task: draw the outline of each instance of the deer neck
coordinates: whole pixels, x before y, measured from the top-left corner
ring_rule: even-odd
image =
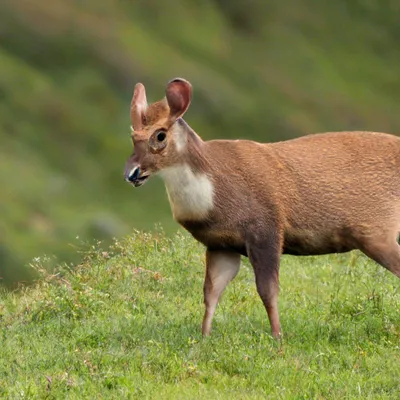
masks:
[[[182,120],[175,129],[180,131],[173,134],[179,135],[175,139],[177,150],[181,152],[180,161],[173,166],[163,169],[160,174],[164,181],[167,193],[174,219],[179,222],[186,221],[197,221],[204,220],[212,210],[214,206],[214,188],[210,174],[206,172],[208,163],[204,147],[204,143],[198,135]]]

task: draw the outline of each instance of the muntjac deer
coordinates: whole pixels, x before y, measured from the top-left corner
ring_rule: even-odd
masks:
[[[152,175],[159,174],[164,180],[174,219],[206,246],[206,273],[204,287],[205,313],[202,326],[203,335],[210,335],[213,315],[222,292],[238,272],[241,254],[248,257],[254,269],[257,290],[267,311],[273,336],[279,337],[281,333],[278,311],[278,280],[281,254],[302,255],[317,255],[346,252],[358,249],[400,278],[400,249],[398,242],[400,227],[400,138],[388,134],[369,132],[336,132],[310,135],[276,143],[263,144],[247,140],[219,140],[203,141],[182,118],[191,103],[192,87],[188,81],[178,78],[167,83],[165,98],[148,106],[144,85],[137,83],[130,108],[134,151],[125,166],[125,180],[137,187],[145,183]]]

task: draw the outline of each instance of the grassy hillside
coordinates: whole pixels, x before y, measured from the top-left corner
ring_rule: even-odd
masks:
[[[161,183],[154,180],[141,190],[133,191],[122,180],[123,165],[130,152],[128,109],[133,87],[138,80],[145,83],[150,101],[163,96],[165,83],[174,76],[183,76],[193,83],[195,91],[193,105],[187,115],[188,122],[205,138],[252,138],[263,141],[278,140],[317,131],[352,129],[364,129],[396,132],[400,123],[399,105],[400,81],[398,77],[400,28],[398,22],[398,3],[393,0],[360,2],[341,0],[316,4],[310,0],[285,0],[278,2],[208,0],[197,2],[191,0],[143,1],[84,0],[80,1],[5,0],[0,3],[0,210],[0,277],[7,283],[21,278],[22,267],[33,257],[51,253],[66,261],[77,260],[71,245],[76,237],[108,239],[129,232],[133,227],[151,229],[155,222],[161,222],[168,232],[175,231]]]
[[[203,248],[186,235],[178,235],[168,240],[162,232],[154,235],[135,232],[128,237],[115,242],[110,249],[95,245],[84,255],[82,263],[74,268],[63,267],[51,275],[45,272],[46,260],[36,260],[34,267],[41,272],[41,279],[32,287],[17,293],[0,294],[0,398],[97,399],[230,399],[234,398],[247,399],[273,398],[278,399],[397,399],[400,391],[400,301],[399,280],[358,253],[338,256],[306,258],[282,257],[280,309],[284,338],[281,346],[271,338],[265,311],[256,293],[252,271],[246,260],[237,278],[228,286],[216,314],[212,337],[201,339],[200,324],[202,316]]]

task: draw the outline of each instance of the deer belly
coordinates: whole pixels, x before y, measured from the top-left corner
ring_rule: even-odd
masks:
[[[207,222],[199,221],[181,221],[180,223],[185,229],[191,233],[194,238],[211,250],[219,250],[234,251],[246,256],[246,249],[244,241],[242,239],[240,234],[232,230],[228,230],[211,228]]]
[[[307,231],[301,230],[292,231],[286,233],[284,237],[283,254],[298,255],[319,255],[335,253],[341,253],[350,251],[354,249],[348,237],[344,237],[341,233],[336,232]]]

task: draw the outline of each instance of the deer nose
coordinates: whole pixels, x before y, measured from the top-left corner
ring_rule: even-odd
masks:
[[[140,168],[138,165],[130,170],[128,174],[125,178],[126,181],[129,182],[134,183],[139,178],[140,172]]]

